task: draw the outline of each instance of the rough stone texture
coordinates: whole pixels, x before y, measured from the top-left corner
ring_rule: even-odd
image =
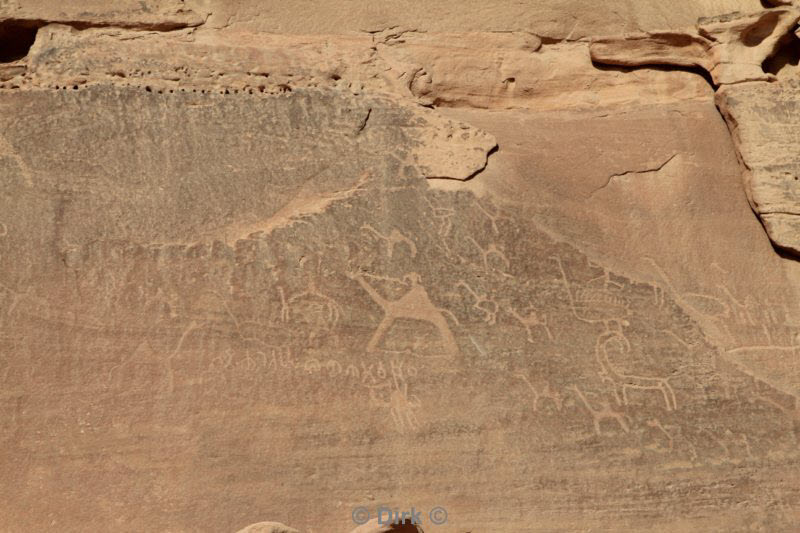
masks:
[[[746,81],[771,80],[769,73],[765,73],[762,66],[765,60],[774,54],[782,40],[796,25],[800,12],[793,9],[773,9],[745,15],[737,13],[715,17],[700,19],[698,25],[699,33],[711,41],[711,54],[714,59],[714,67],[709,71],[716,84],[728,84]]]
[[[91,29],[79,32],[62,24],[43,27],[26,60],[29,68],[20,83],[52,88],[106,82],[160,90],[281,94],[296,88],[330,88],[358,93],[368,90],[429,104],[491,108],[527,107],[544,108],[591,107],[608,102],[649,104],[678,98],[695,99],[706,92],[705,82],[697,76],[652,71],[632,76],[616,71],[599,72],[592,64],[585,43],[566,43],[541,47],[539,38],[527,33],[472,33],[460,35],[426,34],[401,30],[371,35],[339,36],[275,36],[228,32],[221,36],[215,32],[173,32],[155,35],[116,29]],[[493,43],[489,53],[485,43]]]
[[[607,0],[587,7],[586,0],[525,0],[499,3],[480,0],[467,0],[457,3],[446,0],[417,1],[397,0],[366,5],[358,0],[327,0],[323,2],[300,1],[290,2],[264,2],[260,0],[187,0],[186,6],[200,13],[211,13],[206,24],[211,28],[232,28],[247,31],[301,34],[335,34],[369,31],[380,31],[393,27],[411,28],[429,32],[529,31],[549,40],[578,40],[589,36],[690,26],[700,17],[735,11],[750,12],[759,10],[764,6],[760,0],[676,0],[668,4],[660,0]]]
[[[3,0],[0,4],[0,25],[5,21],[20,23],[27,21],[32,23],[57,22],[74,24],[79,27],[104,26],[113,26],[137,28],[167,30],[190,26],[198,26],[205,20],[201,15],[186,7],[184,0],[148,0],[147,2],[135,0],[115,0],[111,2],[104,0],[82,0],[75,2],[54,2],[50,0]]]
[[[624,39],[589,40],[619,30],[659,35],[643,53],[687,68],[706,37],[675,48],[676,38],[699,17],[758,11],[761,2],[608,2],[599,7],[567,0],[509,5],[389,2],[375,5],[197,1],[179,3],[28,4],[6,35],[28,35],[19,20],[38,20],[28,46],[14,45],[0,68],[0,336],[0,531],[413,531],[412,527],[353,523],[355,508],[447,509],[447,524],[436,526],[423,514],[424,531],[792,531],[799,522],[800,262],[790,256],[792,188],[796,62],[786,44],[793,24],[765,36],[780,57],[760,71],[775,82],[725,84],[718,92],[696,71],[630,67],[643,47]],[[195,28],[140,22],[191,11],[206,22]],[[738,18],[722,18],[705,27],[738,29],[714,37],[725,43],[745,42]],[[602,45],[622,68],[592,64],[593,53]]]
[[[710,55],[712,44],[709,39],[692,32],[650,32],[652,33],[635,34],[617,37],[596,38],[592,40],[590,50],[593,61],[604,64],[626,66],[659,65],[670,65],[684,67],[699,67],[710,72],[714,67],[713,61]]]
[[[731,131],[746,169],[746,182],[751,204],[760,217],[775,244],[795,254],[800,254],[800,160],[792,145],[800,130],[798,119],[798,100],[800,88],[795,80],[780,84],[753,83],[725,87],[717,93],[718,106],[731,124]]]
[[[772,74],[764,72],[762,65],[766,59],[774,54],[782,40],[795,26],[800,13],[793,9],[771,9],[752,14],[733,13],[725,16],[699,19],[697,31],[673,32],[656,32],[609,38],[597,38],[592,41],[591,54],[594,61],[607,64],[629,66],[654,65],[671,65],[683,67],[699,67],[708,71],[716,85],[730,84],[748,81],[770,81],[775,78]]]
[[[794,35],[800,12],[792,9],[771,9],[745,16],[735,13],[699,20],[699,34],[667,32],[594,39],[590,47],[593,61],[612,65],[635,66],[658,64],[682,67],[699,67],[707,70],[715,83],[721,85],[716,97],[717,105],[727,122],[744,168],[744,180],[748,198],[774,244],[788,253],[800,254],[800,186],[797,175],[800,162],[790,147],[796,134],[797,127],[793,112],[794,101],[799,93],[795,67],[800,57],[800,43]],[[759,83],[779,80],[777,73],[784,82],[779,84]]]

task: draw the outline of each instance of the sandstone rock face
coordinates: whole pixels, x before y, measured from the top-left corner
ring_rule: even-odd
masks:
[[[523,0],[507,4],[468,0],[455,4],[447,0],[433,0],[426,2],[395,1],[366,6],[358,0],[327,0],[315,9],[309,2],[264,3],[258,0],[186,0],[186,7],[200,13],[208,13],[207,25],[211,28],[257,32],[303,34],[337,34],[366,31],[381,31],[391,27],[410,28],[425,32],[530,31],[551,41],[584,39],[590,36],[691,26],[698,18],[736,11],[751,12],[764,8],[761,0],[675,0],[669,4],[654,0],[606,0],[600,5],[587,7],[585,0]]]
[[[725,87],[717,93],[718,105],[732,127],[732,132],[746,170],[747,190],[754,209],[759,215],[774,243],[789,252],[800,255],[800,160],[790,145],[800,127],[798,123],[796,109],[800,88],[795,81],[778,84],[744,84]]]
[[[62,6],[47,2],[0,2],[0,118],[0,440],[0,530],[317,532],[463,531],[792,531],[800,520],[800,365],[800,232],[795,107],[799,75],[793,50],[798,11],[787,5],[765,10],[760,1],[608,2],[599,7],[575,0],[515,3],[276,3],[205,0],[106,3],[82,0]],[[412,511],[422,524],[387,524],[379,510]]]
[[[682,67],[699,67],[708,71],[714,83],[722,86],[717,94],[717,105],[727,121],[745,171],[745,187],[753,209],[759,216],[772,241],[777,247],[794,254],[800,253],[800,184],[796,175],[799,161],[787,144],[793,138],[796,127],[792,111],[793,101],[798,94],[796,78],[780,84],[758,83],[776,81],[776,75],[764,70],[767,59],[778,54],[782,45],[788,48],[789,57],[778,56],[776,62],[784,66],[796,49],[795,31],[800,12],[793,9],[770,9],[744,16],[738,13],[698,20],[699,32],[666,32],[595,39],[590,48],[593,60],[599,63],[627,66],[637,66],[658,64]]]
[[[52,2],[48,0],[4,0],[0,5],[0,25],[5,22],[41,24],[45,22],[58,22],[74,24],[79,27],[104,26],[112,26],[147,29],[167,30],[203,24],[204,17],[186,6],[184,0],[153,0],[146,2],[131,0],[116,0],[112,2],[101,0],[82,0],[78,2]]]
[[[751,81],[770,81],[774,79],[769,73],[765,73],[762,66],[765,60],[776,52],[778,44],[795,25],[800,16],[800,12],[792,9],[774,9],[746,15],[735,13],[719,17],[699,19],[697,32],[657,32],[612,38],[593,39],[591,50],[593,60],[602,63],[627,66],[654,65],[672,65],[684,67],[699,67],[708,71],[714,82],[719,85]]]

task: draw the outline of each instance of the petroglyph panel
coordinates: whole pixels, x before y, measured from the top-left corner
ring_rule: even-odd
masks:
[[[2,93],[3,111],[25,105],[25,120],[8,121],[0,177],[7,186],[0,198],[0,376],[2,380],[3,498],[9,510],[0,520],[3,529],[49,529],[56,515],[62,529],[208,530],[236,531],[255,514],[315,531],[352,530],[351,508],[376,501],[419,502],[420,507],[444,506],[451,514],[447,530],[520,531],[535,523],[543,529],[625,527],[666,529],[707,523],[706,494],[714,492],[714,519],[723,525],[753,519],[752,509],[770,509],[769,527],[778,530],[795,523],[800,487],[784,480],[797,475],[796,399],[745,372],[708,340],[685,308],[688,302],[711,314],[737,313],[744,321],[750,308],[696,294],[679,295],[624,277],[544,232],[518,208],[466,190],[446,191],[430,187],[431,159],[454,177],[466,178],[494,144],[482,131],[463,125],[464,143],[450,143],[445,118],[389,99],[335,91],[294,91],[281,96],[172,94],[99,85],[90,88]],[[662,504],[665,497],[682,510],[680,518]]]

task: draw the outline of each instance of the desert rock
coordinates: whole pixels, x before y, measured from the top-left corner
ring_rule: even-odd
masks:
[[[792,253],[800,255],[800,173],[800,161],[791,146],[792,140],[797,134],[798,127],[795,110],[800,92],[800,87],[795,81],[777,84],[755,83],[724,87],[717,94],[718,105],[731,126],[731,131],[746,170],[746,182],[751,204],[761,218],[770,237],[776,245]]]
[[[322,532],[414,531],[376,521],[377,509],[418,510],[424,531],[792,531],[799,521],[800,235],[794,108],[799,83],[796,6],[764,7],[759,0],[611,1],[599,6],[576,0],[518,3],[275,3],[211,0],[53,3],[0,1],[0,334],[0,530]]]
[[[716,98],[717,104],[728,125],[742,163],[745,186],[753,210],[757,213],[773,243],[782,250],[795,254],[800,251],[799,225],[797,216],[800,211],[800,192],[796,177],[797,161],[788,145],[796,127],[791,108],[797,92],[797,79],[788,79],[776,84],[764,83],[776,81],[776,76],[765,69],[766,61],[777,54],[782,46],[791,52],[796,40],[793,34],[800,13],[792,9],[771,9],[746,16],[736,13],[698,20],[699,33],[656,33],[597,39],[592,42],[591,52],[594,62],[625,66],[636,66],[660,64],[681,67],[699,67],[708,71],[713,81],[720,86]],[[787,58],[780,58],[779,64],[786,64]]]
[[[668,31],[629,35],[613,38],[597,38],[592,41],[591,49],[592,59],[600,63],[627,66],[656,65],[670,65],[684,67],[699,67],[709,72],[715,84],[719,85],[753,81],[770,81],[774,78],[763,70],[763,62],[776,52],[778,46],[800,17],[800,12],[792,9],[773,9],[745,15],[738,12],[718,17],[699,19],[697,31],[690,30],[683,32]]]

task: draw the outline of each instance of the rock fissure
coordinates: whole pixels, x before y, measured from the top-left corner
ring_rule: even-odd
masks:
[[[800,250],[800,215],[775,206],[788,203],[796,204],[800,213],[800,186],[794,178],[800,171],[800,158],[791,156],[791,152],[781,157],[781,169],[774,170],[774,154],[782,148],[786,136],[793,138],[800,132],[800,119],[787,106],[795,107],[794,99],[800,94],[797,84],[783,83],[776,76],[783,67],[800,62],[800,45],[795,36],[800,12],[793,8],[774,8],[751,14],[734,13],[719,17],[700,19],[696,31],[661,32],[595,39],[589,48],[593,62],[628,67],[645,67],[649,65],[665,64],[677,68],[701,67],[709,73],[716,96],[717,107],[728,125],[743,170],[746,193],[755,213],[760,217],[772,242],[783,250]],[[779,211],[784,218],[777,222],[773,215]],[[788,95],[793,99],[791,105],[785,101]],[[764,147],[765,133],[769,145]]]
[[[609,175],[605,183],[596,188],[590,193],[590,197],[596,193],[608,187],[614,179],[631,175],[649,174],[658,172],[662,170],[679,155],[676,153],[667,158],[664,162],[654,167],[642,169],[626,171]]]

